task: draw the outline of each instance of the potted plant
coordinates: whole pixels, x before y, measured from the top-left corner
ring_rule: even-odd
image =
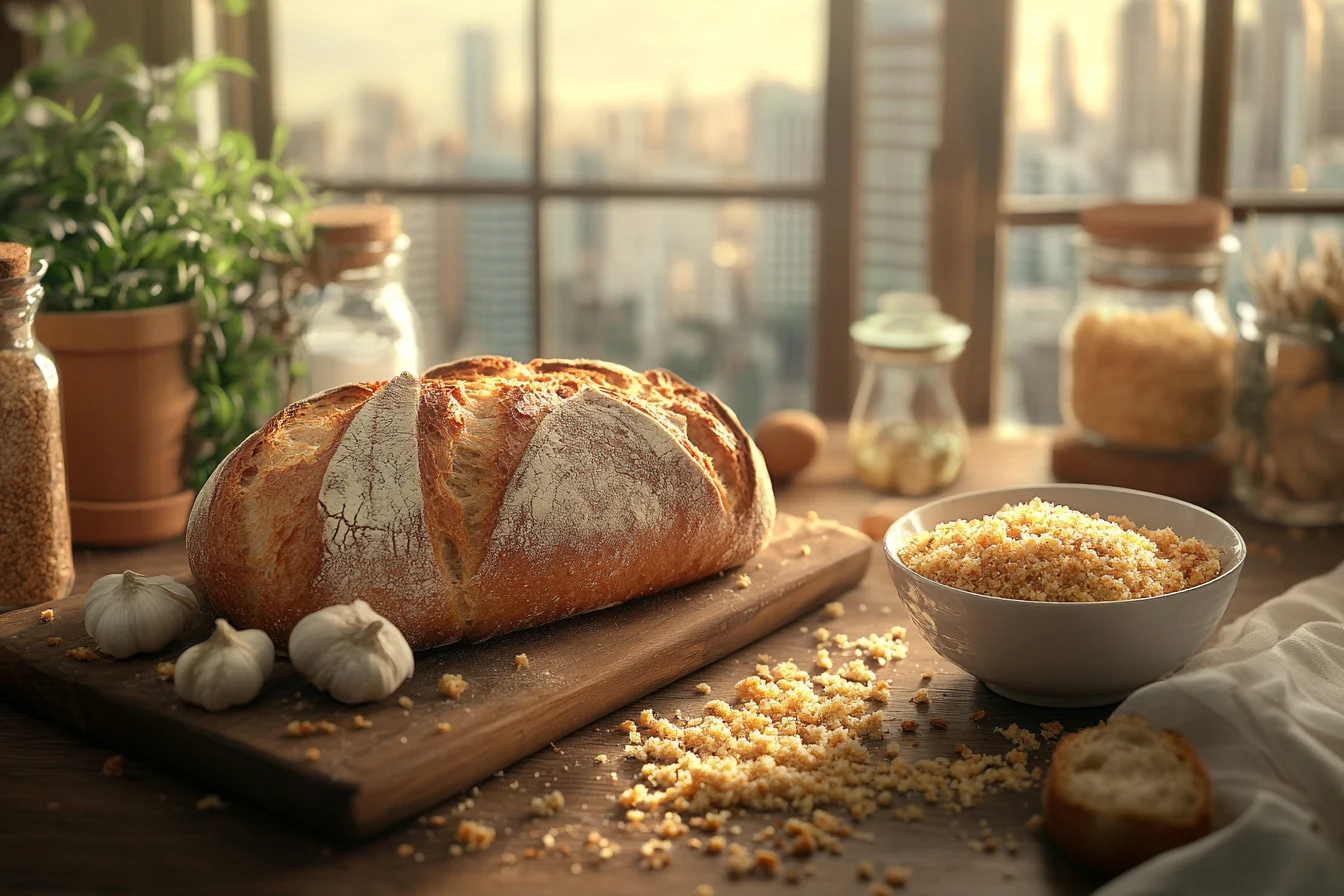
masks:
[[[28,14],[16,24],[35,38],[41,53],[0,92],[0,240],[32,245],[35,256],[47,259],[46,302],[37,322],[37,337],[53,351],[60,372],[72,525],[77,544],[135,545],[180,535],[195,493],[220,459],[282,404],[290,357],[284,297],[307,247],[310,197],[297,175],[257,155],[247,135],[228,131],[213,148],[200,145],[194,124],[194,93],[220,74],[250,75],[245,62],[222,56],[148,68],[128,45],[115,47],[101,58],[87,58],[94,24],[79,8],[56,5]],[[279,156],[283,132],[273,144]]]

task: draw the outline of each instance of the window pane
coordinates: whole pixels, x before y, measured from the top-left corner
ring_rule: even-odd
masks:
[[[921,291],[927,288],[929,156],[940,139],[940,101],[942,74],[940,54],[942,0],[869,0],[865,6],[863,95],[860,100],[863,118],[862,169],[859,288],[864,312],[875,310],[878,296],[889,291]]]
[[[1241,244],[1240,254],[1234,257],[1229,267],[1228,288],[1229,298],[1233,305],[1243,301],[1254,301],[1245,273],[1246,266],[1256,264],[1261,256],[1277,248],[1285,251],[1300,262],[1314,257],[1315,252],[1311,239],[1312,233],[1319,230],[1333,231],[1337,234],[1344,234],[1344,215],[1308,215],[1258,216],[1254,222],[1241,222],[1234,225],[1234,232]]]
[[[1344,4],[1319,0],[1241,0],[1237,4],[1237,48],[1235,66],[1230,185],[1235,188],[1276,189],[1344,188]]]
[[[287,159],[304,165],[314,177],[419,181],[465,178],[517,179],[527,173],[531,123],[528,0],[493,0],[489,3],[443,3],[432,0],[388,0],[380,4],[339,3],[339,11],[327,0],[271,0],[273,58],[277,120],[291,128]]]
[[[1056,425],[1062,422],[1059,407],[1059,333],[1072,306],[1076,280],[1076,258],[1072,239],[1077,229],[1071,226],[1015,227],[1009,231],[1003,301],[1000,361],[997,385],[997,418],[1002,422],[1038,425]]]
[[[1195,186],[1203,4],[1194,0],[1019,0],[1015,7],[1008,191],[1017,195],[1112,195],[1140,199],[1157,199],[1190,194]]]
[[[820,0],[683,0],[632,5],[624,0],[566,0],[548,5],[546,26],[547,126],[547,174],[555,180],[573,181],[725,183],[774,182],[804,183],[818,180],[824,71],[825,3]]]
[[[726,401],[749,428],[774,408],[810,406],[815,268],[815,211],[810,203],[611,200],[550,200],[545,207],[547,280],[551,313],[545,351],[554,356],[603,358],[639,369],[666,367]]]

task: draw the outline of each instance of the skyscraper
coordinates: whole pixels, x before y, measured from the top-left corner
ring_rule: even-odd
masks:
[[[1280,0],[1262,5],[1262,24],[1261,77],[1259,82],[1255,174],[1258,186],[1285,186],[1292,166],[1306,162],[1306,151],[1317,142],[1321,133],[1323,14],[1319,0]]]
[[[1068,30],[1060,23],[1056,28],[1052,48],[1050,80],[1053,120],[1053,136],[1059,143],[1067,145],[1076,143],[1080,135],[1081,125],[1081,113],[1076,94],[1072,41]]]
[[[1116,71],[1121,73],[1117,81],[1116,166],[1112,174],[1113,190],[1122,195],[1178,192],[1187,180],[1187,109],[1192,87],[1191,30],[1187,6],[1178,0],[1130,0],[1121,11]],[[1166,170],[1165,178],[1157,172]]]
[[[1320,135],[1325,140],[1344,141],[1344,2],[1334,1],[1324,8],[1322,54]]]
[[[461,34],[461,89],[463,129],[468,141],[467,151],[480,156],[488,155],[494,148],[497,124],[496,64],[495,37],[492,32],[481,29],[466,29]]]
[[[939,110],[941,95],[940,3],[927,0],[871,0],[865,9],[864,66],[861,108],[863,122],[861,206],[863,243],[860,249],[859,287],[864,310],[874,310],[878,295],[892,290],[917,291],[927,288],[929,157],[940,141]]]

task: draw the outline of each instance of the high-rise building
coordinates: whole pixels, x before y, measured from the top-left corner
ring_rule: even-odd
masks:
[[[1121,195],[1137,195],[1177,191],[1186,181],[1189,123],[1186,116],[1193,84],[1189,11],[1181,0],[1130,0],[1120,13],[1117,73],[1116,165],[1111,177],[1114,191]]]
[[[474,155],[482,156],[490,154],[494,148],[498,118],[495,34],[485,29],[466,29],[461,34],[461,108],[464,133],[467,139],[467,150]]]
[[[1323,12],[1319,0],[1279,0],[1261,5],[1261,66],[1257,97],[1257,134],[1255,160],[1256,186],[1285,186],[1292,166],[1306,162],[1306,152],[1320,139],[1322,119],[1322,80]]]
[[[354,120],[356,124],[344,173],[355,178],[382,179],[394,179],[403,174],[406,165],[411,163],[416,144],[412,117],[401,94],[365,86],[356,97]]]
[[[1053,121],[1053,138],[1061,144],[1071,145],[1079,140],[1081,129],[1081,110],[1078,103],[1075,77],[1072,40],[1068,30],[1061,24],[1056,27],[1052,47],[1050,81]]]
[[[940,139],[941,52],[939,15],[942,4],[936,0],[869,0],[865,8],[864,65],[861,105],[863,143],[861,147],[861,233],[859,289],[864,310],[874,310],[878,296],[889,291],[919,291],[927,288],[929,160]]]
[[[289,126],[289,133],[284,152],[284,162],[300,166],[308,176],[325,174],[331,161],[328,156],[330,144],[328,119],[311,119],[295,122]]]
[[[1344,2],[1336,0],[1324,8],[1323,23],[1320,131],[1322,139],[1329,141],[1344,141]]]

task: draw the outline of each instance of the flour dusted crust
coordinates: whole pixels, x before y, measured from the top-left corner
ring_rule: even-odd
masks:
[[[226,458],[199,494],[187,530],[188,562],[213,607],[237,626],[263,628],[281,645],[298,619],[321,607],[361,598],[397,625],[416,649],[528,627],[681,585],[745,561],[763,547],[775,517],[774,499],[762,459],[730,409],[666,371],[638,372],[603,362],[538,360],[524,366],[502,357],[478,357],[433,368],[420,379],[405,373],[386,383],[353,384],[321,393],[285,409]]]

